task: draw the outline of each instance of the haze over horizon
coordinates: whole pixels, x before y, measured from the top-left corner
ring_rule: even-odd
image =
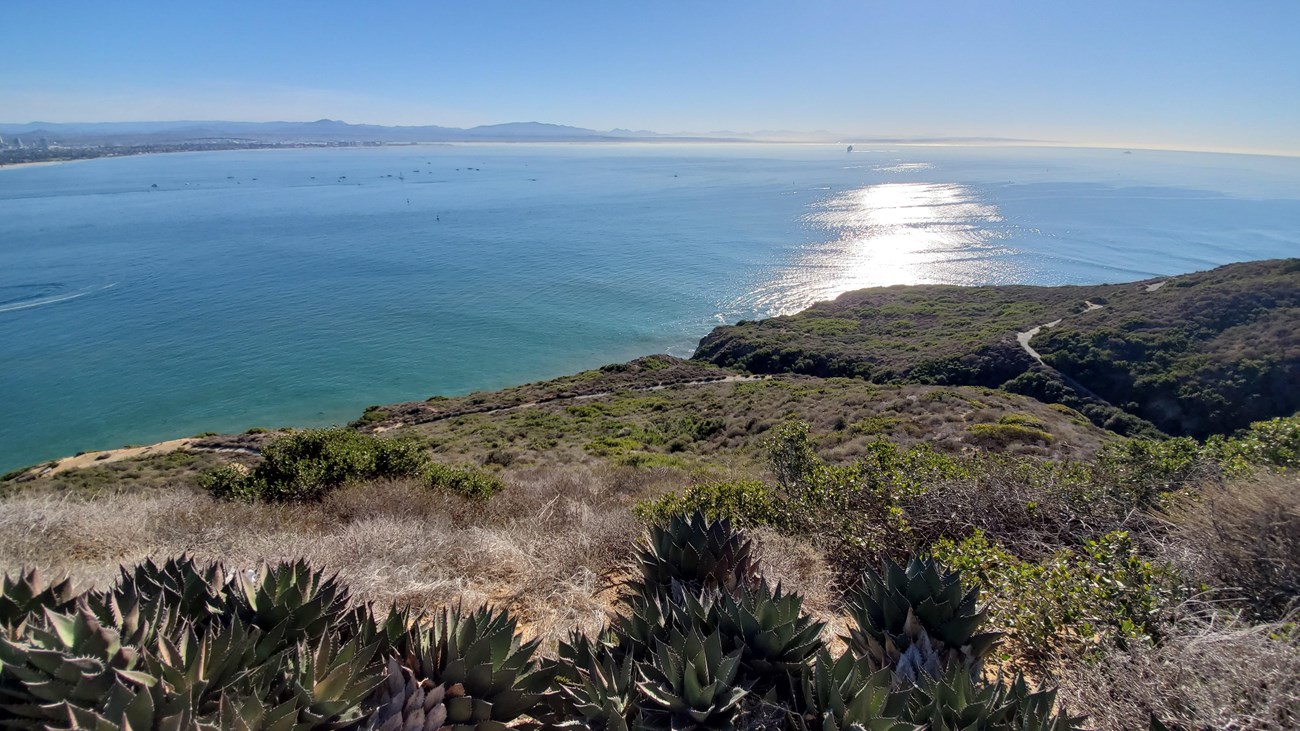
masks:
[[[390,2],[344,12],[297,1],[266,6],[241,0],[209,8],[149,3],[109,6],[77,1],[60,5],[57,13],[35,2],[17,0],[6,7],[12,26],[0,60],[11,72],[0,84],[0,122],[84,122],[181,120],[304,121],[327,118],[367,124],[465,127],[530,120],[599,130],[630,129],[672,133],[825,131],[842,138],[1003,138],[1075,144],[1300,154],[1300,46],[1294,43],[1300,4],[1277,0],[1238,7],[1208,2],[1095,3],[1085,8],[1023,2],[909,4],[885,2],[599,4],[590,2],[542,5],[487,2],[461,6]]]

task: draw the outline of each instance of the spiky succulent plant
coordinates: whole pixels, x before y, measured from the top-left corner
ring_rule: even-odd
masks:
[[[328,629],[341,620],[347,608],[349,593],[335,576],[325,577],[321,571],[314,570],[303,560],[265,566],[253,575],[241,575],[238,581],[239,591],[231,592],[230,610],[244,621],[266,632],[271,632],[283,623],[285,643],[294,644],[301,640],[317,641],[326,635]]]
[[[790,677],[798,677],[809,661],[823,646],[820,635],[825,625],[802,612],[802,596],[783,593],[780,585],[773,591],[764,580],[756,589],[743,589],[736,598],[723,594],[711,607],[712,620],[703,622],[703,626],[716,626],[723,639],[724,649],[728,651],[741,650],[741,679],[759,695],[774,691],[780,696],[790,690]]]
[[[746,690],[736,684],[741,652],[724,653],[720,634],[715,632],[706,636],[695,630],[685,632],[674,628],[668,641],[659,641],[653,657],[639,665],[641,678],[638,687],[643,697],[639,727],[651,731],[669,729],[673,731],[725,729],[734,729]]]
[[[542,670],[532,658],[538,642],[523,643],[516,629],[517,622],[506,612],[482,607],[477,610],[445,609],[433,615],[427,623],[418,622],[399,642],[396,649],[400,660],[418,681],[429,680],[432,684],[445,686],[446,725],[457,731],[502,731],[508,723],[533,710],[550,684],[551,674]]]
[[[874,669],[890,668],[894,671],[896,683],[902,686],[914,685],[925,675],[936,677],[950,667],[958,664],[972,674],[976,671],[1001,634],[977,631],[986,619],[986,610],[978,608],[979,587],[964,589],[959,573],[944,571],[933,558],[910,560],[905,569],[892,561],[885,562],[883,577],[868,569],[863,581],[849,596],[849,609],[855,625],[845,639],[855,654],[869,658]]]
[[[276,699],[282,703],[291,702],[297,707],[298,726],[325,731],[350,727],[364,720],[368,713],[362,704],[384,680],[384,666],[373,661],[375,644],[363,646],[358,638],[341,643],[333,633],[328,633],[314,644],[299,643],[292,667]]]
[[[226,594],[228,577],[220,563],[201,563],[186,555],[164,561],[160,566],[150,558],[130,569],[122,567],[119,579],[115,586],[104,595],[93,596],[91,602],[103,620],[105,610],[112,612],[111,606],[115,604],[120,612],[136,604],[144,614],[153,614],[157,605],[165,606],[177,621],[184,622],[201,632],[212,622],[228,614]]]
[[[393,657],[387,661],[385,679],[370,700],[375,707],[373,714],[364,725],[365,731],[437,731],[446,723],[447,711],[444,702],[446,688],[442,685],[436,685],[428,678],[417,679],[411,669],[401,664]]]
[[[118,681],[106,695],[89,704],[66,703],[64,709],[71,727],[81,729],[150,729],[213,729],[227,727],[221,723],[220,710],[223,699],[233,696],[259,700],[258,688],[271,688],[280,678],[285,654],[274,647],[277,641],[236,620],[231,626],[212,625],[201,635],[195,633],[193,625],[185,624],[174,640],[157,635],[155,647],[141,651],[140,673],[127,682]]]
[[[635,660],[629,655],[618,656],[615,645],[608,638],[592,641],[584,635],[574,634],[567,643],[561,642],[559,676],[563,677],[549,703],[554,727],[586,731],[626,731],[634,725],[638,714],[636,681],[638,677]]]
[[[925,677],[910,692],[909,719],[934,731],[945,731],[961,729],[986,729],[990,731],[1073,731],[1082,727],[1083,718],[1057,712],[1054,689],[1031,692],[1022,677],[1017,676],[1009,686],[1001,683],[979,683],[963,668],[954,665],[937,678]]]
[[[713,598],[709,593],[698,598],[693,594],[685,593],[675,602],[666,595],[653,593],[648,596],[634,594],[627,612],[616,617],[611,630],[616,641],[616,654],[620,656],[626,655],[638,660],[649,659],[656,651],[658,642],[669,637],[673,629],[688,631],[693,628],[707,634],[713,630],[716,622],[716,613],[712,610]]]
[[[123,643],[145,648],[153,646],[159,637],[175,637],[177,632],[187,629],[202,634],[212,625],[229,622],[230,587],[223,567],[216,563],[201,563],[186,555],[157,564],[150,558],[130,569],[122,566],[117,583],[106,592],[92,592],[86,595],[87,604],[103,624],[113,627],[119,631]]]
[[[675,596],[682,592],[698,594],[707,588],[733,594],[745,587],[752,587],[757,581],[758,561],[754,555],[752,542],[727,519],[711,521],[699,510],[690,516],[674,515],[666,525],[651,527],[648,534],[637,547],[641,578],[631,584],[636,593],[644,597],[665,593]]]
[[[139,667],[140,656],[136,648],[122,645],[117,630],[102,625],[92,612],[83,604],[67,615],[46,610],[41,623],[31,622],[20,639],[0,638],[0,707],[4,713],[6,726],[38,728],[57,724],[68,717],[66,707],[95,708],[118,685],[124,683],[147,685],[156,681]]]
[[[799,692],[794,705],[797,710],[795,726],[806,731],[845,731],[856,728],[872,731],[903,731],[914,727],[902,719],[907,710],[908,694],[892,690],[892,675],[889,670],[873,671],[867,658],[856,658],[847,652],[836,661],[825,648],[819,650],[813,663],[799,677]]]
[[[20,572],[12,578],[7,574],[0,578],[0,631],[13,637],[21,633],[23,626],[31,616],[43,617],[46,609],[61,613],[72,610],[79,595],[74,589],[70,579],[66,578],[53,582],[47,582],[35,568],[25,572]]]

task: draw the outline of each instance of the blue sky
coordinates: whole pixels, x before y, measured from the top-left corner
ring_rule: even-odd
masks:
[[[1300,0],[1075,2],[973,0],[890,2],[620,2],[241,2],[37,2],[6,0],[0,38],[0,122],[196,119],[307,120],[327,117],[359,123],[463,125],[534,120],[605,129],[617,127],[673,131],[829,130],[844,136],[985,136],[1132,146],[1300,152]]]

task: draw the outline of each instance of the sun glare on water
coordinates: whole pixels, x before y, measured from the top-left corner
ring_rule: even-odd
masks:
[[[748,298],[745,305],[777,314],[793,313],[816,301],[834,298],[843,292],[866,287],[947,282],[973,283],[990,273],[990,256],[1005,250],[996,242],[1006,235],[994,227],[1003,221],[996,206],[982,201],[966,185],[939,183],[885,183],[854,189],[814,205],[803,221],[814,231],[822,232],[823,241],[809,246],[798,261]]]

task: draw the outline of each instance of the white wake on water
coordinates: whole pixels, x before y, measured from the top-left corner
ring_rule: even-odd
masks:
[[[50,297],[29,302],[23,302],[0,307],[0,313],[33,308],[72,300],[109,289],[117,285],[117,281],[102,286],[83,289],[70,294],[54,297]]]

